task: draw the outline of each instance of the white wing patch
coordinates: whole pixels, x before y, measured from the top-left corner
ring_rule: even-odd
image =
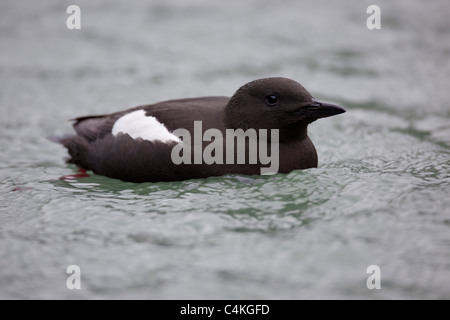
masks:
[[[120,133],[124,134],[128,134],[131,138],[135,139],[139,138],[150,141],[160,141],[166,143],[175,142],[180,143],[181,141],[177,136],[168,131],[168,129],[154,117],[146,115],[144,110],[138,110],[124,115],[115,122],[111,132],[115,136]]]

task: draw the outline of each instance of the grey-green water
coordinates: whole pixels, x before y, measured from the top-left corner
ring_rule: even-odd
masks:
[[[48,298],[247,299],[352,298],[375,299],[450,298],[450,90],[450,6],[448,1],[278,1],[76,1],[81,8],[82,30],[66,29],[66,8],[72,2],[54,1],[4,1],[0,3],[0,178],[0,298]],[[319,168],[266,177],[229,176],[172,183],[132,184],[94,175],[71,181],[58,180],[61,176],[76,173],[76,168],[63,162],[67,151],[45,138],[50,135],[61,135],[72,131],[68,119],[82,115],[107,113],[164,99],[210,95],[231,95],[243,83],[266,76],[285,76],[301,82],[316,98],[341,103],[349,112],[311,124],[309,133],[319,153]],[[66,289],[66,267],[77,264],[81,269],[81,290]],[[366,29],[367,8],[372,3],[381,7],[381,30]],[[366,267],[377,264],[381,270],[381,290],[368,290]]]

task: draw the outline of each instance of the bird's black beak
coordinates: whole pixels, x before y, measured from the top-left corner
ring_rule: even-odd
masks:
[[[315,100],[309,105],[305,106],[301,108],[303,114],[304,114],[305,118],[313,119],[317,119],[324,118],[340,114],[346,112],[346,110],[341,107],[340,106],[328,103],[316,101]]]

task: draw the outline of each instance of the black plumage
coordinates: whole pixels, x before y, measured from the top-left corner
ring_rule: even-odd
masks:
[[[297,82],[284,78],[266,78],[253,81],[241,87],[231,98],[223,97],[207,97],[173,100],[142,106],[111,114],[76,118],[74,124],[76,135],[63,137],[59,140],[68,150],[71,157],[68,161],[99,174],[126,181],[143,182],[172,181],[223,175],[228,173],[245,174],[259,174],[261,167],[268,166],[260,163],[230,164],[174,164],[171,157],[172,148],[178,143],[174,141],[150,141],[121,133],[114,135],[112,131],[116,121],[125,115],[142,109],[146,116],[155,118],[166,127],[169,132],[182,128],[194,135],[194,121],[202,121],[202,133],[209,129],[219,129],[223,134],[224,163],[227,140],[225,132],[228,129],[254,129],[258,132],[262,129],[267,129],[270,137],[271,128],[279,130],[279,161],[278,172],[286,173],[296,169],[304,169],[318,166],[317,154],[313,144],[307,134],[307,126],[315,120],[345,112],[340,106],[318,102]],[[210,142],[203,140],[202,145],[203,150]],[[250,152],[246,144],[246,156]]]

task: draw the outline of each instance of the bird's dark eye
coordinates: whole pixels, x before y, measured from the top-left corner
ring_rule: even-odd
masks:
[[[277,95],[273,94],[274,95],[269,95],[265,97],[266,101],[268,105],[272,106],[276,105],[279,101],[279,97]]]

